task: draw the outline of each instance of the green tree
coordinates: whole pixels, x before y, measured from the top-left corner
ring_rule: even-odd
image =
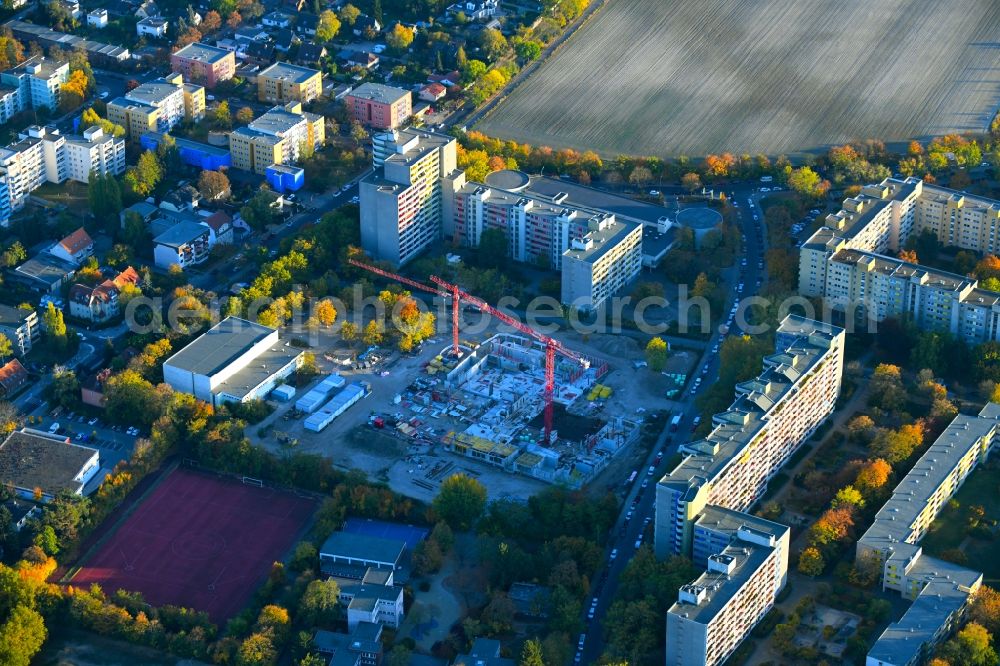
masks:
[[[477,480],[463,474],[453,474],[442,483],[438,493],[433,502],[435,513],[439,516],[453,529],[464,531],[470,529],[482,515],[486,506],[487,492],[485,486]]]
[[[949,664],[967,666],[996,666],[998,662],[998,656],[991,644],[991,634],[981,625],[971,621],[951,639],[945,643],[938,652],[938,656],[946,660]]]
[[[240,215],[248,225],[257,230],[261,230],[274,221],[275,215],[275,211],[272,205],[275,200],[275,194],[267,189],[258,191],[240,210]]]
[[[839,490],[832,501],[832,507],[837,508],[843,506],[862,508],[865,501],[860,491],[852,486],[849,485]]]
[[[339,18],[341,22],[346,23],[351,26],[353,26],[361,14],[360,10],[352,4],[348,3],[341,8],[339,12]]]
[[[805,166],[798,169],[793,170],[788,178],[788,186],[794,191],[802,195],[811,199],[817,199],[825,196],[831,186],[829,182],[821,179],[819,175],[808,166]]]
[[[324,625],[334,622],[337,618],[337,608],[340,590],[336,580],[329,579],[327,580],[315,580],[309,583],[300,601],[297,619],[308,626],[319,625]]]
[[[19,605],[14,607],[9,616],[0,629],[0,662],[6,666],[29,666],[34,656],[39,652],[47,637],[47,630],[42,616],[36,611],[24,605]]]
[[[119,215],[123,207],[121,189],[115,177],[111,174],[101,175],[91,170],[89,177],[88,198],[90,209],[95,218],[100,223],[108,230],[111,235],[115,235],[119,224]]]
[[[527,62],[536,60],[541,54],[542,50],[542,46],[540,42],[533,40],[520,40],[515,43],[515,51],[520,59]]]
[[[546,666],[542,654],[542,650],[540,642],[535,639],[529,639],[524,643],[519,662],[519,666]]]
[[[333,11],[329,10],[324,10],[319,16],[316,32],[316,39],[320,42],[330,42],[338,33],[341,26],[341,21]],[[342,18],[350,5],[349,5],[340,11]],[[352,7],[355,12],[359,11]],[[353,24],[353,20],[349,23]]]
[[[131,369],[127,369],[109,377],[104,384],[104,390],[106,401],[106,412],[110,418],[116,422],[133,424],[138,423],[149,426],[161,415],[164,407],[163,395],[139,373]]]
[[[0,362],[5,363],[13,354],[13,346],[10,339],[6,334],[0,333]]]
[[[52,556],[57,555],[60,549],[58,539],[52,525],[47,525],[37,532],[33,540],[33,544],[41,548],[47,555]]]
[[[64,351],[68,343],[67,331],[62,310],[56,308],[54,304],[50,301],[42,316],[42,324],[46,334],[47,338],[57,350]]]
[[[277,660],[277,651],[270,636],[265,633],[256,632],[244,639],[237,650],[237,665],[242,666],[271,666]]]
[[[661,337],[653,337],[648,343],[645,350],[646,359],[649,366],[653,371],[659,372],[663,370],[666,364],[668,357],[668,350],[666,342]]]
[[[508,262],[508,240],[506,234],[500,229],[490,227],[481,232],[477,258],[480,265],[485,268],[504,268]]]
[[[362,339],[364,343],[370,346],[380,344],[383,339],[383,333],[382,328],[377,321],[371,320],[366,325],[362,334]]]
[[[47,390],[50,400],[66,409],[70,409],[76,406],[80,398],[80,385],[74,372],[66,368],[56,367],[53,373],[53,378]]]
[[[136,165],[129,167],[126,171],[124,179],[126,190],[135,198],[142,199],[149,195],[161,181],[163,176],[163,170],[158,158],[152,151],[147,150],[140,155]]]
[[[216,127],[218,128],[227,130],[232,128],[232,117],[228,101],[223,99],[217,106],[213,114],[213,120]]]
[[[507,40],[499,30],[492,28],[487,28],[481,31],[479,39],[479,44],[490,61],[495,61],[506,53],[509,48]]]

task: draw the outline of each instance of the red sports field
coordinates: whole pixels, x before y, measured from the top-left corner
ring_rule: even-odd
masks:
[[[224,621],[240,610],[275,561],[283,556],[313,511],[313,502],[291,494],[203,475],[178,468],[158,486],[72,579],[72,585],[83,586],[98,583],[107,591],[122,589],[140,592],[153,605],[174,604],[207,611],[215,622]]]

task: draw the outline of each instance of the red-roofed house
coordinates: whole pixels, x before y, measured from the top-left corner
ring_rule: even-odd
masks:
[[[51,247],[49,253],[59,258],[79,266],[82,262],[93,254],[93,241],[87,232],[81,227]]]
[[[0,367],[0,391],[5,396],[10,396],[28,381],[28,373],[17,359],[13,359]]]
[[[96,323],[103,323],[117,317],[120,313],[119,293],[126,284],[136,285],[139,281],[139,274],[130,266],[113,279],[108,279],[95,286],[90,286],[78,283],[71,287],[69,293],[69,313],[72,317]]]
[[[447,95],[447,88],[440,83],[430,83],[422,88],[418,93],[418,97],[423,100],[430,102],[435,102],[441,99]]]
[[[438,83],[448,88],[461,84],[461,75],[459,71],[454,71],[444,74],[433,74],[428,77],[428,81],[432,83]]]
[[[233,242],[234,228],[232,218],[224,212],[218,211],[207,217],[201,221],[211,229],[210,240],[210,244],[213,246],[217,244],[230,244]]]

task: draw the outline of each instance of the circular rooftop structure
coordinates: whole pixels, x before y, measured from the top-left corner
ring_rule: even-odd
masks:
[[[720,225],[723,219],[720,213],[708,207],[690,207],[679,211],[676,217],[678,223],[696,231],[708,231]]]
[[[509,191],[518,192],[524,189],[529,183],[529,175],[519,170],[507,169],[503,169],[489,174],[486,178],[486,185],[500,189]]]

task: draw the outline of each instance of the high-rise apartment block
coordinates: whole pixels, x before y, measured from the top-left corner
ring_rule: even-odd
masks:
[[[285,102],[296,101],[304,104],[312,101],[320,97],[322,93],[322,73],[318,70],[283,62],[279,62],[271,65],[257,75],[258,99],[262,101],[275,102]]]
[[[756,378],[736,385],[737,398],[728,410],[713,417],[713,429],[704,439],[680,446],[685,459],[656,485],[655,547],[658,557],[691,552],[694,522],[706,505],[713,505],[744,511],[762,496],[770,479],[833,410],[840,389],[843,365],[844,329],[831,325],[790,315],[782,321],[776,336],[776,353],[764,358],[764,371]]]
[[[57,109],[61,86],[69,80],[69,65],[67,61],[56,60],[42,56],[37,56],[28,59],[16,66],[0,74],[0,86],[6,88],[5,103],[0,106],[0,122],[6,122],[13,114],[29,109],[47,108],[53,110]]]
[[[185,80],[201,83],[210,88],[223,81],[231,79],[236,73],[235,52],[202,43],[192,43],[171,54],[171,69],[175,72],[183,73]]]
[[[787,578],[790,528],[752,515],[711,506],[706,508],[695,524],[694,563],[707,569],[696,580],[680,588],[677,601],[668,611],[666,621],[666,666],[713,666],[722,662],[772,607]]]
[[[91,172],[101,175],[122,173],[125,168],[125,148],[123,139],[105,136],[100,128],[89,128],[82,136],[62,135],[56,128],[32,126],[19,134],[19,141],[5,148],[0,148],[0,225],[6,226],[11,214],[22,209],[30,193],[45,182],[60,183],[70,179],[85,183],[89,182]]]
[[[840,389],[845,331],[838,327],[789,314],[781,323],[775,337],[776,354],[764,358],[764,370],[758,377],[736,386],[737,399],[727,411],[713,417],[714,428],[705,439],[681,446],[682,462],[657,483],[655,506],[655,548],[658,558],[676,554],[690,555],[696,564],[707,567],[704,575],[680,589],[677,602],[667,611],[667,665],[672,666],[713,666],[724,662],[761,618],[768,612],[786,581],[789,551],[789,528],[743,512],[762,495],[769,480],[832,411]]]
[[[424,131],[408,129],[380,135],[374,139],[374,172],[360,182],[361,230],[363,249],[377,259],[389,261],[398,266],[407,262],[441,238],[444,226],[451,228],[455,189],[465,183],[464,171],[457,169],[456,140],[450,136]]]
[[[895,489],[891,497],[876,515],[874,522],[856,544],[857,560],[880,568],[883,588],[897,591],[914,602],[899,621],[891,624],[882,634],[870,650],[867,660],[868,666],[909,666],[921,663],[934,644],[948,636],[960,619],[971,597],[978,591],[983,578],[981,573],[953,563],[924,555],[919,544],[933,521],[976,467],[988,457],[1000,434],[1000,405],[989,402],[977,416],[958,415],[923,455]]]
[[[826,217],[826,225],[815,232],[801,248],[799,290],[805,296],[822,297],[830,308],[846,311],[851,318],[879,321],[888,317],[910,317],[920,328],[951,333],[971,344],[1000,339],[1000,293],[982,289],[974,279],[899,260],[883,253],[901,249],[911,237],[929,231],[943,244],[983,253],[1000,252],[1000,202],[934,186],[915,178],[891,179],[864,188],[860,194],[844,201],[843,210]]]
[[[386,130],[399,128],[412,115],[412,96],[411,91],[375,83],[366,83],[344,96],[344,101],[354,120],[367,127]]]
[[[167,132],[183,120],[197,121],[203,118],[205,113],[205,87],[184,82],[184,77],[180,74],[173,74],[141,85],[108,103],[107,108],[108,120],[125,128],[127,135],[136,141],[147,131]]]
[[[239,128],[230,133],[230,152],[233,167],[264,175],[271,165],[288,165],[297,163],[303,150],[312,151],[325,144],[325,122],[323,116],[302,111],[301,102],[290,102],[282,106],[276,106],[253,121],[245,127]]]

